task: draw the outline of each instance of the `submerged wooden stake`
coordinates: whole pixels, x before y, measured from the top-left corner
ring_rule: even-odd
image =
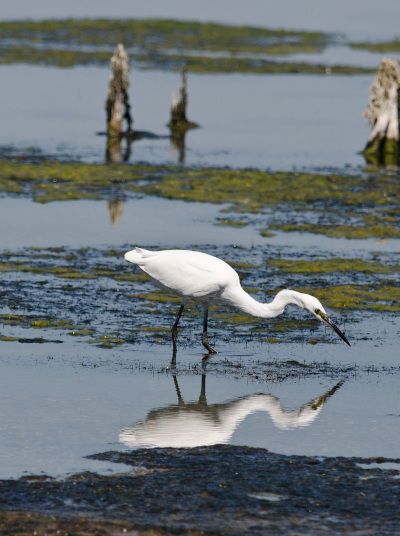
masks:
[[[197,124],[188,120],[186,115],[186,111],[188,99],[187,88],[187,70],[185,65],[181,72],[182,78],[180,92],[180,98],[175,93],[172,97],[171,117],[170,121],[167,125],[172,129],[184,128],[182,129],[194,128],[198,126]]]
[[[112,138],[123,136],[123,129],[122,124],[124,118],[127,124],[127,129],[124,135],[133,135],[132,126],[133,122],[130,110],[129,100],[127,91],[129,86],[129,70],[128,57],[122,44],[118,44],[110,61],[111,73],[110,77],[108,95],[105,106],[107,117],[107,135]],[[122,114],[122,107],[124,107],[124,114]]]
[[[371,86],[371,90],[367,109],[364,113],[372,129],[364,153],[370,155],[375,155],[391,153],[398,154],[399,144],[399,101],[400,73],[398,61],[389,59],[383,59]]]

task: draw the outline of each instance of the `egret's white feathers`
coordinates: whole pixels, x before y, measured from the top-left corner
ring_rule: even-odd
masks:
[[[316,298],[287,289],[280,291],[271,303],[260,303],[242,289],[237,272],[223,260],[202,252],[187,250],[172,250],[150,251],[137,247],[125,254],[125,260],[137,265],[150,276],[156,285],[172,293],[180,295],[184,301],[191,299],[207,302],[218,301],[236,307],[250,315],[263,318],[270,318],[275,317],[282,313],[288,304],[294,304],[308,309],[309,298],[318,303],[318,307],[323,308]]]
[[[250,315],[262,318],[273,318],[283,313],[287,305],[293,304],[310,312],[313,316],[326,323],[349,345],[347,338],[329,318],[319,300],[313,296],[288,289],[280,290],[270,303],[260,303],[249,295],[241,286],[237,272],[224,261],[211,255],[196,251],[184,250],[172,250],[150,251],[137,247],[125,254],[125,259],[130,262],[139,266],[144,272],[148,274],[157,286],[171,293],[181,296],[183,305],[190,299],[202,302],[205,307],[205,314],[204,321],[206,327],[207,321],[207,311],[209,303],[216,302],[224,303],[237,308]],[[206,328],[203,337],[203,344],[209,351],[213,350],[205,338]],[[175,330],[181,314],[181,311],[175,323]],[[175,345],[176,330],[173,334],[173,340]]]
[[[186,299],[206,300],[219,297],[226,287],[234,281],[240,285],[237,273],[225,262],[213,256],[201,252],[185,250],[175,250],[149,251],[138,248],[125,254],[125,259],[137,265],[152,278],[157,285]]]

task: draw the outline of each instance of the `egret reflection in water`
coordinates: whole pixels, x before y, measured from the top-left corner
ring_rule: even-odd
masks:
[[[270,394],[259,393],[245,396],[227,402],[208,405],[206,398],[206,374],[202,373],[201,389],[198,401],[185,403],[180,392],[177,377],[173,374],[173,379],[178,399],[178,403],[150,411],[145,420],[138,422],[134,425],[122,429],[119,435],[119,441],[132,448],[144,446],[153,447],[192,447],[228,443],[240,423],[253,413],[260,411],[268,413],[275,426],[282,430],[286,430],[309,426],[317,417],[326,401],[343,385],[344,380],[339,382],[327,392],[294,410],[285,410],[278,398]]]

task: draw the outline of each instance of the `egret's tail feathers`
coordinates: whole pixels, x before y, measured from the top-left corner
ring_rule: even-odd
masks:
[[[137,247],[135,247],[135,250],[136,252],[141,254],[143,258],[149,257],[155,255],[155,252],[141,248]]]
[[[125,253],[124,258],[129,262],[140,265],[143,260],[154,255],[155,253],[151,251],[142,248],[136,247],[132,250]]]

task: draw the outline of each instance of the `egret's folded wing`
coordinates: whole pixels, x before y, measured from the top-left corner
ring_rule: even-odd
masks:
[[[173,292],[183,296],[199,298],[214,294],[219,294],[225,287],[228,280],[238,277],[235,271],[228,265],[224,262],[212,256],[198,252],[179,250],[164,250],[166,251],[154,252],[156,254],[147,257],[143,257],[138,264],[154,281]]]

